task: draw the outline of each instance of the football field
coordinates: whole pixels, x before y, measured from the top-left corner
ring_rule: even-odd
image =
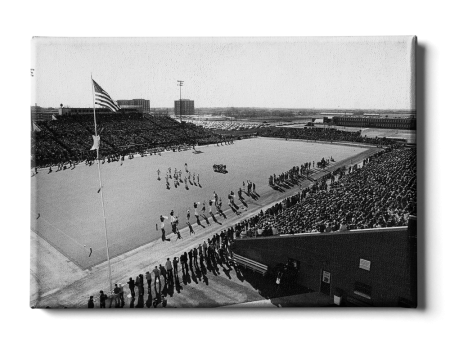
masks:
[[[189,207],[191,214],[191,222],[195,222],[193,203],[207,201],[213,198],[213,190],[222,198],[224,212],[228,212],[227,196],[232,189],[236,194],[243,181],[250,180],[256,184],[256,192],[262,197],[257,201],[245,196],[249,208],[263,207],[262,200],[267,201],[267,196],[277,194],[268,184],[268,179],[271,174],[279,174],[297,165],[322,159],[332,157],[338,162],[365,152],[367,148],[277,139],[255,138],[235,142],[235,144],[220,146],[211,145],[198,148],[196,154],[192,150],[180,152],[167,152],[159,156],[137,157],[131,160],[126,159],[121,167],[119,162],[101,164],[101,170],[110,253],[110,257],[115,257],[152,241],[160,240],[161,232],[155,229],[161,215],[169,216],[171,209],[179,216],[181,229],[186,226],[186,211]],[[47,169],[40,170],[38,175],[31,178],[31,229],[84,270],[106,260],[105,238],[102,209],[99,188],[97,164],[90,166],[80,164],[73,170],[48,173]],[[166,189],[165,174],[169,167],[185,172],[184,167],[186,162],[190,171],[200,176],[200,185],[188,184],[188,189],[182,184],[176,189],[170,179],[170,189]],[[227,174],[213,172],[213,164],[225,164],[228,170]],[[171,234],[170,224],[166,220],[166,233]],[[161,181],[157,180],[157,169],[161,170]],[[201,231],[201,227],[195,224],[194,231]],[[89,257],[91,247],[93,252]]]

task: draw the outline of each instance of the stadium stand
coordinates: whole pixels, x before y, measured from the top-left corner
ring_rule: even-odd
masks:
[[[363,137],[359,131],[355,132],[339,130],[331,128],[293,128],[271,127],[269,128],[264,128],[258,129],[258,136],[282,138],[299,139],[303,139],[313,141],[342,142],[352,142],[370,144],[382,146],[392,145],[395,141],[384,138],[369,138],[365,136]]]
[[[188,123],[180,123],[169,117],[165,116],[159,117],[134,113],[126,114],[97,114],[97,126],[102,142],[101,154],[102,158],[111,160],[121,156],[132,154],[155,153],[186,145],[215,143],[223,141],[223,137],[201,127]],[[35,121],[41,131],[34,131],[32,138],[32,166],[40,167],[65,163],[75,163],[94,160],[96,156],[95,152],[90,151],[92,144],[92,137],[95,133],[92,115],[72,115],[70,116],[59,116],[57,121]]]
[[[406,226],[410,215],[416,215],[416,156],[415,149],[402,147],[391,147],[365,160],[361,169],[356,166],[350,167],[348,171],[340,169],[327,175],[300,193],[272,206],[259,214],[236,225],[237,237],[269,236],[280,234],[292,234],[312,232],[325,232],[361,229]]]
[[[262,123],[252,122],[247,122],[225,121],[212,121],[194,120],[190,120],[189,122],[207,129],[224,130],[228,131],[247,130],[262,128],[264,126]]]

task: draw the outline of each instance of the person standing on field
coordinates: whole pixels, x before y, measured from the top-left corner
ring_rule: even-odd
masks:
[[[175,279],[178,279],[178,258],[176,257],[174,257],[172,262],[173,264],[173,268],[175,276]]]
[[[161,271],[161,276],[165,277],[164,278],[164,283],[167,284],[167,272],[165,268],[160,263],[159,267],[160,273]]]
[[[96,307],[94,305],[94,301],[93,296],[90,296],[89,300],[88,301],[88,308],[92,308]]]
[[[208,246],[205,240],[203,243],[203,253],[204,257],[207,257],[207,250]]]
[[[213,202],[214,200],[210,200],[209,203],[209,213],[212,217],[213,214],[212,212],[212,208]]]
[[[127,283],[129,286],[130,291],[132,298],[135,298],[135,281],[130,277],[128,282]]]
[[[171,262],[169,258],[167,258],[167,260],[165,264],[165,267],[167,271],[167,276],[169,280],[169,284],[173,284],[173,267]]]
[[[198,214],[197,208],[200,203],[201,202],[194,202],[194,214],[197,218]]]
[[[192,249],[193,254],[192,255],[193,259],[194,267],[198,268],[197,258],[198,256],[197,248],[195,246],[193,250]]]
[[[139,296],[143,296],[144,294],[144,277],[141,273],[139,276],[139,282],[138,286]]]
[[[166,216],[160,215],[160,223],[161,221],[160,227],[163,235],[165,235],[165,220],[169,218]]]
[[[190,222],[188,221],[187,220],[187,224],[189,228],[190,234],[190,235],[194,234],[195,236],[195,232]]]
[[[202,208],[202,212],[203,216],[205,216],[206,208],[205,202],[203,202]]]
[[[153,268],[153,273],[155,277],[155,288],[156,286],[156,285],[157,280],[159,284],[161,284],[160,277],[160,272],[157,266],[155,266],[154,270]]]
[[[148,289],[149,291],[151,288],[152,279],[151,274],[148,270],[145,275],[147,281]]]
[[[101,289],[99,298],[100,300],[100,308],[106,308],[106,299],[108,298],[107,294],[106,296],[102,290]]]

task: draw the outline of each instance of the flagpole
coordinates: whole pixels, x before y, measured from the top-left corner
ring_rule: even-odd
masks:
[[[100,142],[99,142],[96,149],[97,153],[98,175],[99,177],[100,191],[102,207],[104,226],[105,237],[106,245],[106,251],[107,255],[108,267],[110,287],[110,293],[112,294],[113,290],[112,283],[111,270],[111,266],[109,252],[108,237],[106,219],[104,203],[102,183],[101,177],[100,166],[100,161],[99,152]],[[91,81],[93,101],[94,122],[95,130],[95,135],[97,138],[97,127],[96,120],[95,105],[94,88],[93,84],[92,73],[91,74]]]

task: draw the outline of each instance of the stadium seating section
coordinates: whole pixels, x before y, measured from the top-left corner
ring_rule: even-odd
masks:
[[[293,196],[240,223],[235,226],[238,237],[249,237],[320,232],[342,231],[383,227],[407,226],[409,215],[416,215],[417,186],[416,167],[416,155],[415,148],[399,147],[392,147],[374,155],[364,162],[362,167],[353,166],[348,170],[338,170],[324,177],[312,186]]]
[[[156,152],[184,145],[203,144],[221,142],[221,137],[213,132],[189,123],[180,123],[169,117],[158,117],[147,115],[130,113],[126,114],[97,114],[97,128],[101,138],[101,154],[103,158],[110,156],[118,156],[147,152]],[[41,131],[33,133],[32,142],[33,165],[40,167],[71,161],[76,162],[96,159],[95,151],[88,150],[93,146],[92,137],[95,133],[92,115],[80,115],[78,116],[59,116],[58,120],[35,122]]]

